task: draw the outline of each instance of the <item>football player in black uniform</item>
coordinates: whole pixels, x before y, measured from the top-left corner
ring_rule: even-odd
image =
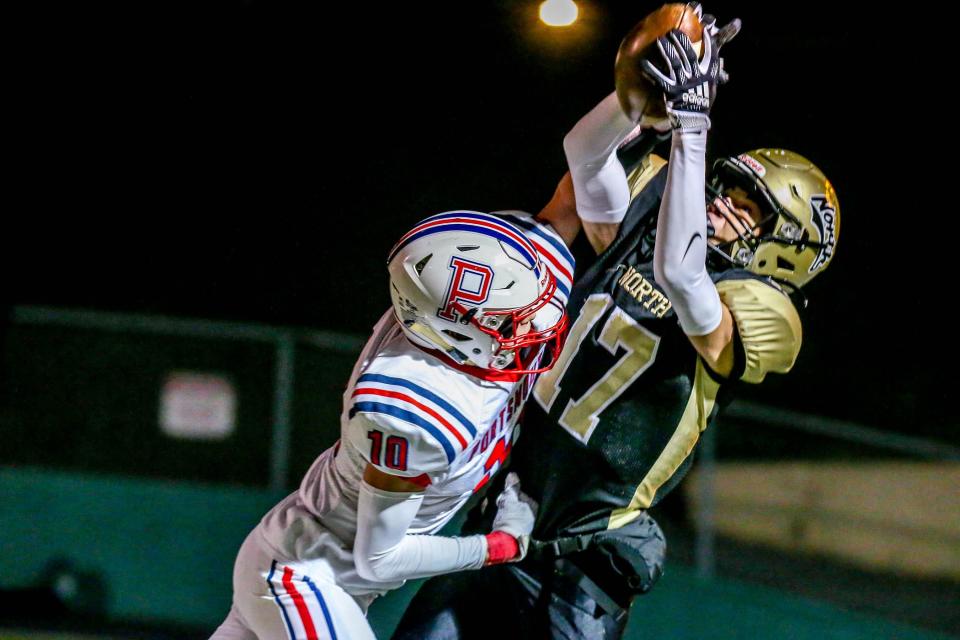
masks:
[[[649,590],[660,574],[665,548],[662,532],[646,511],[668,493],[688,471],[699,436],[738,381],[760,383],[768,373],[789,371],[801,346],[801,324],[790,295],[830,265],[839,231],[839,208],[834,190],[819,169],[796,153],[775,149],[756,150],[716,162],[705,185],[708,111],[723,70],[716,52],[738,30],[737,21],[722,30],[713,29],[702,60],[679,31],[658,41],[666,65],[646,65],[664,91],[672,131],[669,162],[650,153],[659,135],[647,129],[623,150],[640,159],[626,174],[615,153],[633,127],[612,94],[577,124],[564,141],[584,229],[599,258],[578,277],[567,311],[575,322],[556,366],[538,380],[509,469],[520,474],[523,491],[540,504],[531,552],[523,562],[482,572],[455,574],[428,582],[412,603],[393,638],[487,638],[497,628],[528,638],[620,638],[632,597]],[[472,511],[465,528],[481,527],[495,509]]]

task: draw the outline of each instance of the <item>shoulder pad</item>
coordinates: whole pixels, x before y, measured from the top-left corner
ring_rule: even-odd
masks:
[[[630,187],[631,199],[636,198],[667,163],[665,159],[655,154],[651,154],[646,157],[635,167],[630,171],[627,177],[628,183]]]
[[[468,418],[463,409],[438,393],[408,378],[368,372],[359,377],[352,394],[348,414],[349,420],[346,436],[368,461],[384,471],[395,475],[416,476],[423,473],[439,472],[450,465],[476,434],[476,427]]]
[[[791,369],[799,352],[802,340],[802,328],[799,316],[793,304],[783,291],[764,280],[754,278],[722,280],[716,284],[721,300],[730,310],[738,329],[745,356],[745,369],[741,379],[751,383],[760,383],[769,372],[785,373]]]

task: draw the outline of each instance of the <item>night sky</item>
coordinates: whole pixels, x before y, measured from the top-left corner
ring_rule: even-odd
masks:
[[[248,1],[99,7],[35,7],[8,26],[20,33],[7,95],[13,166],[7,176],[16,196],[7,208],[3,262],[8,302],[308,326],[365,334],[389,303],[384,257],[394,240],[417,219],[452,208],[540,210],[565,168],[560,140],[577,119],[612,89],[613,62],[619,40],[656,2],[581,2],[583,21],[573,33],[558,34],[536,23],[534,2],[353,3],[350,8],[327,3],[284,4]],[[761,146],[787,146],[811,158],[828,174],[840,196],[842,223],[837,255],[831,268],[807,289],[812,304],[804,314],[805,345],[794,373],[764,385],[759,396],[766,402],[960,443],[946,400],[956,385],[946,280],[955,231],[931,149],[951,110],[928,99],[939,76],[924,67],[938,58],[932,48],[910,46],[910,14],[841,16],[833,3],[767,4],[706,4],[722,21],[739,14],[745,28],[724,52],[732,83],[722,88],[712,118],[711,155],[730,154]],[[944,11],[944,29],[934,39],[946,38],[954,23]]]

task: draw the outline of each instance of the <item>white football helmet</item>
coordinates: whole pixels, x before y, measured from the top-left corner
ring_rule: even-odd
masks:
[[[521,374],[548,370],[561,350],[568,319],[562,304],[556,297],[556,281],[530,241],[519,228],[491,214],[468,211],[453,211],[432,216],[415,225],[393,248],[388,259],[393,307],[397,318],[409,338],[421,346],[441,351],[458,364],[486,370]],[[532,320],[527,332],[517,337],[513,329]]]

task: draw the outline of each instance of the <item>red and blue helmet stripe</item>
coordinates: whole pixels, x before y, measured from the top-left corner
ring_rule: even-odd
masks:
[[[454,231],[479,233],[493,238],[515,249],[535,272],[536,278],[540,277],[540,264],[537,250],[521,229],[493,215],[470,211],[453,211],[432,216],[422,221],[401,238],[391,251],[387,263],[393,260],[396,254],[413,241],[436,233]]]

